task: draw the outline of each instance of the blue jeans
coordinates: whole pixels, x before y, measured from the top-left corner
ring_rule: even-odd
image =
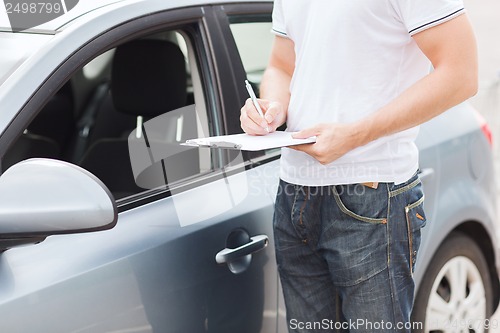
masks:
[[[301,186],[287,183],[281,180],[277,196],[274,219],[274,231],[277,261],[286,305],[289,332],[410,332],[410,317],[414,296],[413,271],[421,239],[420,229],[426,224],[423,208],[424,197],[419,177],[416,175],[405,183],[396,185],[392,183],[380,183],[376,190],[360,184],[329,186]]]

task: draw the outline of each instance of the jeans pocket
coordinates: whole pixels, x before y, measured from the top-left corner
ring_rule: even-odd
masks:
[[[333,194],[339,209],[345,214],[359,221],[378,224],[387,224],[388,206],[388,196],[387,187],[382,185],[375,189],[359,184],[353,184],[351,185],[342,185],[332,186]]]
[[[425,226],[426,218],[423,206],[424,200],[425,198],[423,194],[418,200],[411,204],[405,207],[405,212],[407,224],[408,236],[408,243],[410,266],[411,273],[413,274],[417,258],[417,254],[420,246],[421,240],[421,228]]]

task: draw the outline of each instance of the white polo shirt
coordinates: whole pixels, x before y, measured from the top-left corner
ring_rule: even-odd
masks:
[[[462,0],[274,0],[273,31],[278,35],[292,39],[295,45],[296,61],[290,89],[291,95],[287,119],[287,131],[298,131],[318,124],[331,122],[346,123],[354,122],[374,112],[391,101],[428,73],[431,67],[430,62],[420,50],[411,36],[416,33],[449,20],[465,12]],[[290,183],[313,186],[370,182],[389,182],[402,183],[411,177],[418,169],[418,151],[414,142],[418,132],[418,127],[384,137],[352,151],[328,165],[323,165],[308,154],[283,147],[281,162],[281,178]]]

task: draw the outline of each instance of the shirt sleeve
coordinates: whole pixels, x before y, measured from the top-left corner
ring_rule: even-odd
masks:
[[[448,21],[466,12],[465,11],[463,1],[464,0],[395,0],[395,7],[409,34],[412,35],[432,27]]]
[[[278,36],[287,37],[286,27],[285,24],[285,20],[282,5],[282,0],[275,0],[274,3],[273,7],[272,20],[272,32]]]

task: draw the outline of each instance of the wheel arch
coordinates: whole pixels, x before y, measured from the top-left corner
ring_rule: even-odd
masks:
[[[445,238],[447,238],[454,232],[459,232],[470,238],[478,245],[485,257],[488,266],[489,274],[491,279],[493,291],[493,311],[497,309],[500,299],[500,283],[495,262],[496,262],[495,253],[492,240],[484,226],[480,223],[476,221],[468,221],[459,225],[448,234]]]
[[[447,233],[442,240],[430,263],[437,261],[437,264],[430,264],[425,268],[426,274],[429,273],[429,278],[420,285],[415,295],[414,311],[412,311],[411,318],[412,322],[426,322],[429,296],[438,275],[440,271],[449,260],[457,255],[457,251],[466,257],[470,256],[480,259],[476,256],[482,256],[479,266],[476,266],[479,274],[486,277],[490,277],[490,283],[484,285],[485,289],[486,302],[486,316],[490,316],[495,312],[498,305],[498,296],[499,280],[495,271],[495,253],[492,240],[487,231],[484,225],[476,221],[467,221],[458,225]],[[424,329],[419,329],[412,332],[416,332],[424,332]]]

